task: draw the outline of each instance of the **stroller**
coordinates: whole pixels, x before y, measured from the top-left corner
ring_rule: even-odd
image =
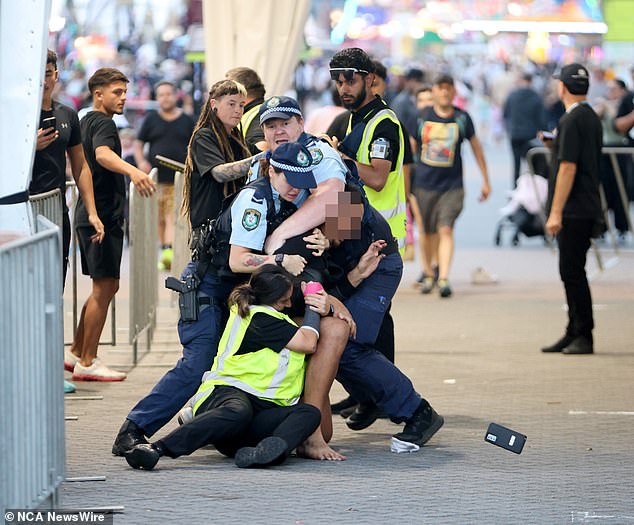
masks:
[[[520,241],[520,234],[529,237],[542,236],[546,242],[544,226],[544,213],[543,208],[547,195],[547,180],[539,175],[522,174],[518,179],[516,189],[511,192],[511,201],[500,210],[503,217],[498,223],[494,240],[496,246],[500,246],[502,241],[502,231],[507,228],[512,229],[511,245],[518,246]]]

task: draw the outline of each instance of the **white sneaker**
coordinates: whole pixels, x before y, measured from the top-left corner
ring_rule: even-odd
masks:
[[[64,349],[64,368],[66,371],[73,372],[75,366],[81,359],[74,354],[68,349]]]
[[[107,381],[105,382],[121,381],[127,378],[126,373],[113,370],[104,365],[98,358],[94,358],[91,366],[87,367],[82,366],[79,362],[75,365],[72,378],[75,381]]]
[[[193,410],[191,406],[186,406],[180,410],[177,418],[179,425],[183,425],[190,422],[194,419]]]

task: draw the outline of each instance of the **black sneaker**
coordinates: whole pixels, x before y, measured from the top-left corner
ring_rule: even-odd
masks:
[[[423,399],[417,409],[412,416],[406,423],[403,431],[394,435],[392,439],[392,450],[396,452],[415,451],[425,444],[444,424],[444,418],[441,416],[431,407],[427,401]],[[398,448],[401,450],[394,450]]]
[[[348,396],[348,397],[338,402],[331,405],[331,412],[334,416],[334,414],[341,414],[341,411],[352,408],[353,409],[358,403],[352,396]]]
[[[119,431],[112,447],[112,454],[116,456],[123,456],[137,445],[149,443],[145,437],[143,429],[130,420],[126,419]]]
[[[437,283],[439,291],[439,294],[441,298],[447,298],[451,296],[452,294],[452,290],[447,279],[439,279]]]
[[[563,354],[569,355],[578,354],[593,354],[593,341],[585,336],[580,336],[573,339],[562,351]]]
[[[572,342],[574,338],[569,335],[564,335],[562,338],[553,344],[542,348],[541,351],[545,353],[550,353],[561,352]]]
[[[240,468],[262,467],[280,463],[285,457],[287,453],[288,445],[286,441],[279,437],[271,436],[260,441],[256,447],[244,447],[239,449],[235,455],[235,464]]]
[[[125,453],[125,459],[130,466],[135,469],[152,470],[159,460],[162,454],[159,451],[153,444],[148,443],[137,445]]]
[[[356,431],[365,429],[375,422],[378,417],[383,413],[374,403],[360,403],[355,409],[353,413],[346,419],[346,425],[352,430]]]

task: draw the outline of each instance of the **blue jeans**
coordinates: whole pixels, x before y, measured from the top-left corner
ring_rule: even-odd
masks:
[[[340,360],[337,379],[352,396],[361,402],[371,401],[393,418],[403,420],[411,417],[420,404],[421,398],[414,388],[411,382],[397,367],[375,348],[376,339],[387,309],[399,285],[403,268],[402,259],[397,252],[383,259],[374,273],[359,286],[357,291],[344,302],[358,325],[356,339],[350,339]]]
[[[142,429],[148,437],[152,435],[174,417],[174,416],[196,392],[200,384],[202,375],[211,368],[227,318],[226,301],[231,288],[214,275],[206,274],[201,282],[199,291],[218,300],[216,305],[202,305],[199,312],[198,320],[193,322],[178,321],[179,338],[183,348],[183,355],[172,369],[166,373],[147,396],[137,403],[127,417]],[[194,271],[195,264],[191,261],[183,272],[182,278]]]

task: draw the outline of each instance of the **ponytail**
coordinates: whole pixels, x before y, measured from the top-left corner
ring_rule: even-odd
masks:
[[[236,287],[231,293],[228,299],[228,303],[230,307],[236,305],[238,309],[238,315],[243,318],[247,317],[249,314],[249,307],[255,304],[256,296],[255,292],[249,283],[245,283]]]

